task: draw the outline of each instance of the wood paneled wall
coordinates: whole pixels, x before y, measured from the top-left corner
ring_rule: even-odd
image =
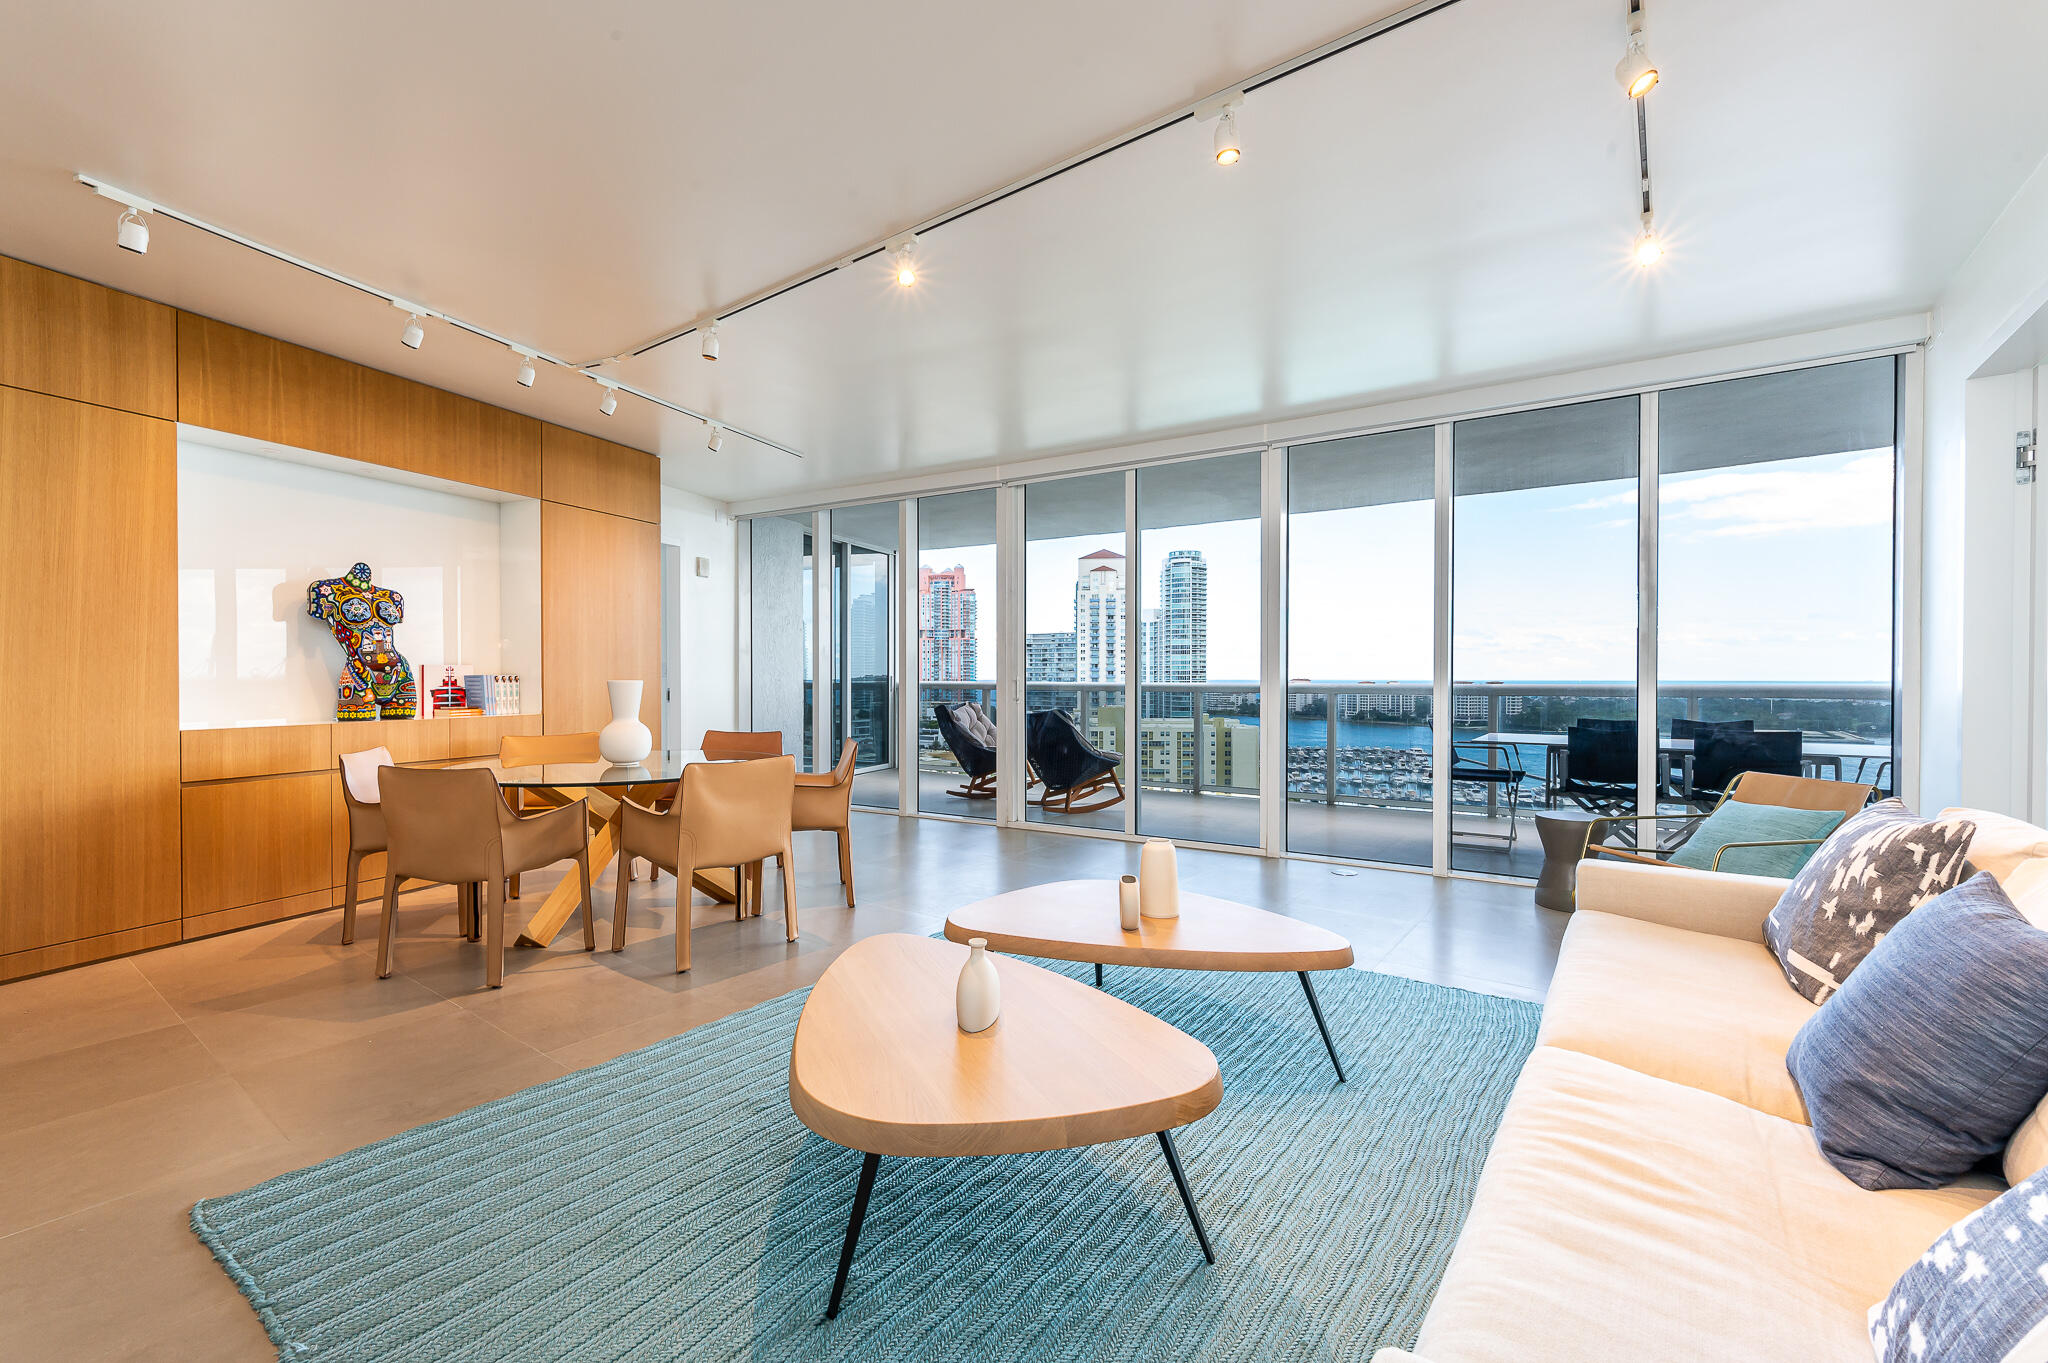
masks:
[[[659,462],[654,456],[229,325],[0,256],[0,681],[0,710],[14,724],[8,782],[0,785],[0,981],[338,904],[347,830],[334,763],[341,752],[385,745],[401,763],[430,764],[493,754],[503,733],[597,729],[610,716],[604,681],[634,676],[647,682],[642,720],[659,721]],[[543,716],[441,719],[178,732],[176,421],[542,500]],[[364,897],[379,894],[381,868],[365,867]]]

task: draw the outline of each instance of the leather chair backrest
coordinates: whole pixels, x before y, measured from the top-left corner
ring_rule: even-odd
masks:
[[[732,866],[779,855],[788,846],[792,825],[795,767],[793,755],[723,763],[693,763],[684,769],[675,811],[692,844],[693,864],[700,866]]]
[[[1732,801],[1798,809],[1841,812],[1846,816],[1855,814],[1867,804],[1874,790],[1871,784],[1846,782],[1751,770],[1731,780],[1727,794]]]
[[[388,843],[388,831],[381,804],[381,773],[395,764],[387,748],[378,747],[358,752],[342,754],[338,760],[343,798],[348,818],[349,843],[351,851],[367,852],[384,850]]]
[[[478,768],[434,769],[392,767],[381,772],[382,807],[386,819],[389,851],[388,874],[454,884],[491,879],[503,873],[499,818],[506,815],[498,784],[490,771]]]
[[[781,731],[734,731],[706,730],[700,744],[700,750],[723,759],[741,755],[778,756],[784,752],[783,737]]]
[[[560,763],[597,762],[601,760],[597,732],[583,733],[532,735],[506,735],[501,738],[499,761],[505,767],[519,767]]]

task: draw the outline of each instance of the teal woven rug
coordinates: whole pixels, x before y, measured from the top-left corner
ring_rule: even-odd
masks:
[[[1378,1346],[1411,1344],[1457,1235],[1503,1106],[1537,1032],[1537,1006],[1353,969],[1315,977],[1351,1081],[1337,1086],[1297,981],[1289,976],[1109,969],[1110,991],[1205,1041],[1218,1056],[1226,1090],[1220,1109],[1175,1136],[1219,1260],[1205,1266],[1156,1141],[988,1159],[884,1159],[839,1319],[822,1321],[862,1156],[814,1137],[789,1111],[786,1087],[791,1038],[806,993],[793,993],[656,1045],[192,1208],[191,1224],[254,1306],[283,1358],[304,1363],[409,1360],[691,1360],[1368,1360]]]

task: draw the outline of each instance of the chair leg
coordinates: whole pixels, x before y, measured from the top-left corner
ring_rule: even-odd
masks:
[[[475,942],[482,940],[484,933],[483,917],[486,901],[485,890],[482,882],[470,885],[470,941]]]
[[[842,827],[837,832],[841,881],[845,887],[846,904],[849,909],[853,908],[855,901],[854,880],[850,840],[850,828]]]
[[[792,850],[790,844],[786,843],[784,849],[776,858],[783,892],[787,941],[794,942],[798,936],[798,931],[792,872]]]
[[[615,878],[615,894],[613,916],[611,950],[616,953],[623,951],[626,938],[626,925],[629,903],[629,880],[621,871]],[[679,904],[677,915],[680,930],[687,931],[688,905],[685,901]]]
[[[509,891],[509,898],[516,900],[521,897],[521,877],[520,873],[514,873],[509,879],[510,886]]]
[[[587,848],[576,857],[581,893],[581,908],[584,933],[584,950],[594,952],[596,944],[588,852]]]
[[[687,896],[680,892],[692,884],[695,868],[691,865],[679,863],[676,869],[679,903],[676,919],[676,973],[687,973],[691,967],[691,919],[688,909]],[[735,890],[739,888],[736,881]]]
[[[380,928],[377,969],[379,978],[388,978],[391,973],[391,952],[399,877],[387,867],[386,879]]]
[[[740,921],[747,915],[748,895],[747,866],[738,865],[733,868],[734,880],[734,908],[735,922]]]
[[[486,982],[488,988],[501,988],[503,984],[504,956],[505,947],[504,936],[505,901],[502,878],[494,877],[486,882],[485,895],[487,902],[487,935],[485,952]]]
[[[761,916],[765,892],[766,859],[753,863],[751,867],[752,876],[750,881],[751,897],[751,916]]]
[[[348,855],[346,864],[341,939],[343,944],[352,944],[355,938],[356,910],[359,869],[363,854],[352,851]]]

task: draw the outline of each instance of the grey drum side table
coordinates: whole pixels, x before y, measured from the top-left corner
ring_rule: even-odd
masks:
[[[1599,817],[1585,811],[1538,811],[1533,817],[1544,857],[1534,892],[1535,903],[1540,907],[1570,913],[1575,909],[1576,867],[1585,856],[1593,827]]]

